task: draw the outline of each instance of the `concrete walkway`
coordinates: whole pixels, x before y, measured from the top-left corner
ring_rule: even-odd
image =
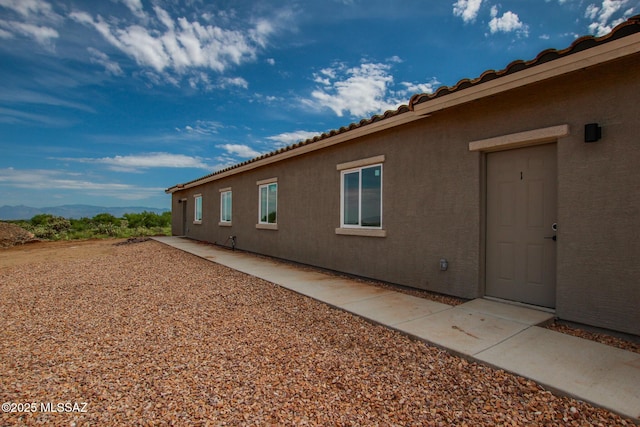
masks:
[[[241,252],[235,252],[180,237],[156,237],[155,240],[231,268],[268,281],[425,341],[467,358],[529,378],[549,389],[610,410],[635,421],[640,422],[640,354],[627,351],[560,333],[536,326],[552,319],[554,314],[479,298],[457,306],[452,306],[343,278],[299,268]]]

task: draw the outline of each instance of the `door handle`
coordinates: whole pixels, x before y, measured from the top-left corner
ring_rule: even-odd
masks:
[[[543,238],[548,239],[552,239],[553,241],[557,241],[557,236],[555,235],[553,236],[546,236]]]

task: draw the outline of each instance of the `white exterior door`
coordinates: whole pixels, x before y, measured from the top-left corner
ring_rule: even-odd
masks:
[[[487,226],[486,249],[486,295],[546,307],[555,307],[556,279],[556,253],[557,189],[557,168],[556,143],[503,151],[487,154]]]

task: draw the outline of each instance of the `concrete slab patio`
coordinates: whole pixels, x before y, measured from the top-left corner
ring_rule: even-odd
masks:
[[[155,240],[212,261],[268,281],[415,337],[470,359],[529,378],[548,388],[607,409],[640,423],[640,354],[619,349],[553,331],[537,326],[554,318],[553,313],[482,299],[477,299],[455,307],[352,280],[277,262],[250,254],[220,248],[179,237],[154,237]]]

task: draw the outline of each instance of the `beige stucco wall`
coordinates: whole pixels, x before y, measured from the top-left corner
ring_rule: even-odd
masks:
[[[576,80],[567,95],[572,99],[572,106],[567,102],[566,108],[579,110],[584,123],[597,122],[602,126],[602,140],[596,143],[583,144],[581,129],[577,129],[578,136],[559,145],[559,213],[562,221],[560,237],[564,242],[559,248],[558,261],[558,302],[557,313],[560,317],[640,335],[640,106],[637,101],[640,97],[640,55],[633,60],[622,63],[598,74],[592,79]]]
[[[568,123],[571,134],[558,140],[558,212],[557,315],[562,318],[640,335],[640,190],[640,110],[636,100],[640,98],[640,55],[632,58],[519,89],[439,112],[419,121],[172,194],[174,211],[179,214],[177,199],[188,198],[188,237],[223,244],[229,235],[237,236],[237,248],[357,275],[468,298],[484,295],[484,153],[468,151],[470,141]],[[340,174],[337,164],[378,155],[385,155],[383,175],[383,226],[387,234],[385,238],[335,235],[340,221]],[[258,191],[256,181],[278,177],[278,230],[257,230]],[[219,188],[233,189],[233,227],[219,227]],[[603,140],[590,144],[583,143],[583,125],[595,121],[603,127]],[[192,224],[193,195],[197,193],[203,194],[203,224]],[[450,262],[448,271],[440,271],[438,261],[443,256]],[[174,215],[174,232],[179,229],[179,215]]]
[[[468,153],[463,139],[454,147],[442,149],[441,139],[425,134],[420,123],[400,130],[393,130],[262,168],[183,192],[176,193],[174,197],[191,199],[193,194],[202,192],[205,211],[202,225],[190,225],[189,237],[223,243],[230,234],[236,235],[238,248],[357,275],[472,298],[478,296],[479,254],[479,197],[477,181],[480,167],[479,157]],[[338,164],[384,153],[383,176],[383,221],[387,238],[336,235],[335,229],[340,226],[340,172],[335,168]],[[278,177],[278,231],[256,229],[258,202],[257,180]],[[218,188],[231,187],[233,192],[233,227],[217,226],[219,207]],[[439,271],[439,259],[446,256],[451,266],[447,272]],[[461,181],[470,184],[459,188]],[[206,220],[209,213],[216,217]]]

